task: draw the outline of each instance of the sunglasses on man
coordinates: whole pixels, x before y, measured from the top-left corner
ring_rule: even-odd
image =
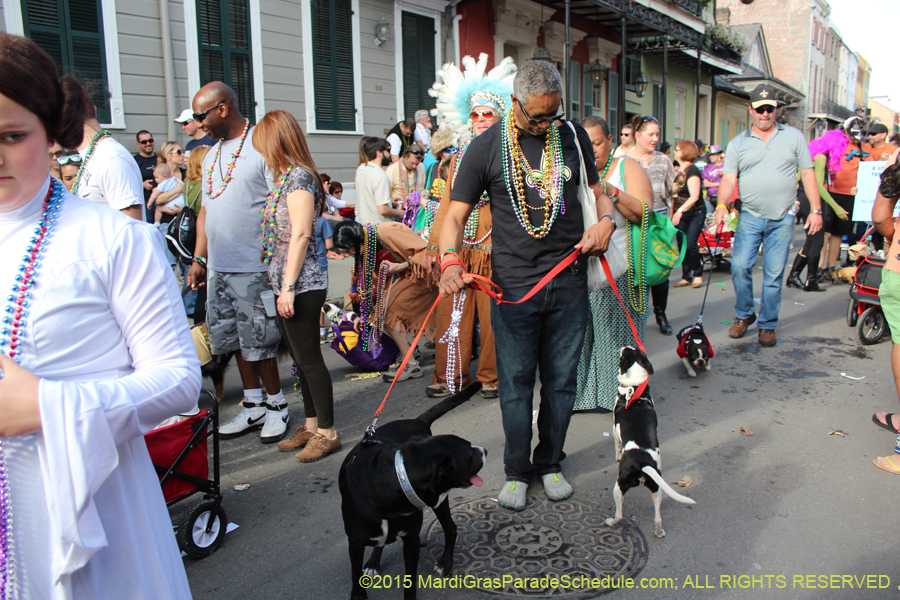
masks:
[[[559,113],[553,116],[532,118],[528,113],[521,102],[517,102],[517,103],[529,124],[536,126],[545,123],[551,123],[555,121],[564,119],[565,115],[565,110],[561,109]]]
[[[220,102],[215,105],[207,110],[200,113],[193,113],[193,119],[199,123],[202,123],[210,112],[216,109],[220,106],[225,104],[224,102]]]
[[[153,144],[154,140],[151,136],[151,138],[141,140],[137,140],[140,145]]]
[[[757,114],[772,113],[776,112],[776,107],[771,105],[764,105],[754,109]]]
[[[83,159],[80,154],[73,154],[71,155],[61,156],[56,158],[56,160],[60,166],[62,166],[70,163],[78,165],[82,163]]]

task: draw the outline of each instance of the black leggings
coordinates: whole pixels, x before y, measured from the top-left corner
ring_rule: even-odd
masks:
[[[699,251],[699,237],[704,227],[706,218],[706,210],[704,205],[700,210],[692,211],[687,211],[683,213],[677,229],[685,233],[685,243],[687,246],[685,256],[683,263],[683,273],[682,278],[687,281],[691,281],[695,277],[702,277],[703,271],[702,258]]]
[[[288,320],[278,315],[277,320],[290,353],[298,367],[299,380],[304,402],[305,414],[306,418],[316,418],[318,427],[322,429],[332,428],[334,424],[332,380],[321,353],[319,326],[321,309],[326,300],[327,291],[323,289],[304,292],[296,295],[294,302],[294,316]]]
[[[807,258],[809,264],[813,264],[818,265],[825,240],[826,234],[832,227],[832,221],[837,219],[830,205],[823,200],[821,205],[823,224],[822,228],[816,233],[811,235],[807,234],[805,242],[800,254]],[[797,216],[801,218],[805,221],[808,217],[811,207],[802,185],[798,191],[798,199],[800,202],[800,209]]]

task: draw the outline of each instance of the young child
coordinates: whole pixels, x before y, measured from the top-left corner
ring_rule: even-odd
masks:
[[[155,203],[160,194],[172,191],[184,184],[172,175],[171,169],[164,162],[156,166],[153,172],[157,187],[154,188],[148,201],[148,208]],[[184,206],[184,197],[181,192],[171,200],[165,204],[157,206],[155,214],[155,223],[158,225],[163,222],[163,215],[169,214],[170,215],[178,214]]]

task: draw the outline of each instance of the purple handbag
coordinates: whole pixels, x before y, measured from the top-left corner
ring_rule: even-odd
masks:
[[[339,325],[331,324],[334,334],[334,339],[331,344],[331,348],[333,349],[352,365],[368,371],[383,371],[393,363],[399,354],[399,349],[394,341],[387,335],[382,335],[380,344],[374,345],[367,351],[363,351],[359,343],[352,348],[348,348],[343,338],[343,332],[354,330],[352,322],[344,321]]]

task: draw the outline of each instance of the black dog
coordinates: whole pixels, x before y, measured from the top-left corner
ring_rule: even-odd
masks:
[[[366,599],[368,594],[361,584],[365,546],[375,547],[365,567],[365,575],[372,575],[378,572],[384,545],[402,537],[405,569],[409,584],[404,591],[405,600],[415,600],[417,591],[417,575],[424,506],[431,507],[443,528],[445,539],[444,551],[435,568],[436,572],[443,576],[449,575],[452,569],[457,529],[451,517],[447,494],[452,489],[481,485],[482,480],[478,473],[483,466],[487,451],[453,435],[432,435],[431,426],[434,421],[471,398],[482,386],[476,383],[431,408],[416,419],[393,421],[375,429],[377,443],[360,442],[346,458],[340,469],[339,478],[344,526],[348,538],[352,580],[352,599]]]
[[[660,507],[661,503],[660,488],[677,501],[694,505],[694,500],[675,492],[660,474],[660,455],[657,434],[657,417],[647,383],[654,370],[645,353],[635,348],[626,346],[622,348],[620,355],[619,393],[614,412],[614,435],[619,472],[614,491],[616,506],[616,517],[606,519],[607,526],[614,526],[621,521],[624,494],[631,488],[644,484],[651,492],[655,509],[655,536],[665,537],[661,524]]]

